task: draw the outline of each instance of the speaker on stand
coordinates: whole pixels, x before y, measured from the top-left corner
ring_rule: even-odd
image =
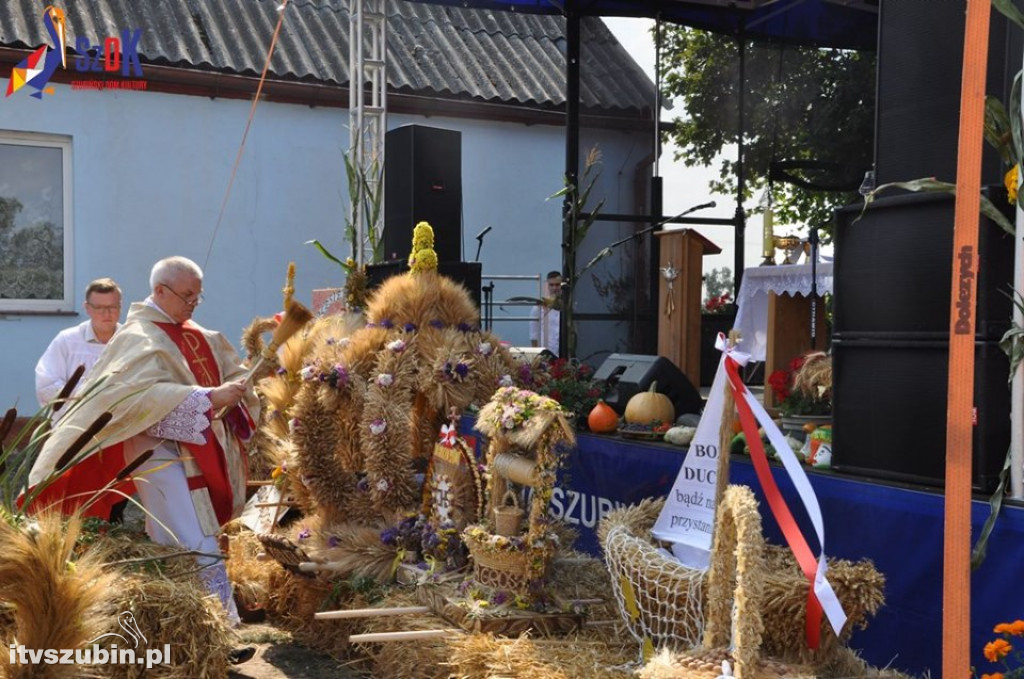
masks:
[[[439,262],[462,262],[462,221],[461,132],[419,125],[406,125],[388,131],[385,136],[385,203],[383,243],[385,260],[406,260],[410,253],[413,229],[419,221],[429,222],[435,233],[435,249]]]

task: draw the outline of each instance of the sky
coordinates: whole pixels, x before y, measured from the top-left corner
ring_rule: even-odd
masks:
[[[701,217],[732,218],[735,213],[736,202],[734,195],[711,194],[708,189],[708,182],[717,176],[717,167],[686,167],[683,162],[673,161],[677,147],[664,144],[659,166],[664,186],[664,214],[673,215],[693,206],[713,200],[717,202],[716,208],[700,211]],[[618,40],[653,81],[655,56],[653,40],[649,30],[654,25],[654,20],[613,17],[603,17],[605,22]],[[722,248],[722,254],[704,257],[704,271],[724,267],[734,270],[735,239],[733,226],[701,226],[691,226]],[[748,213],[745,252],[745,266],[756,266],[762,261],[762,216],[748,214],[757,204],[749,202],[745,206]],[[670,121],[681,114],[678,102],[673,110],[662,110],[662,121]]]

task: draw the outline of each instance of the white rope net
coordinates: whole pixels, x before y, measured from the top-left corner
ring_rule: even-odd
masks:
[[[646,651],[653,648],[667,647],[679,649],[691,648],[701,643],[705,618],[703,607],[706,572],[686,566],[662,552],[643,535],[648,535],[664,501],[646,500],[638,505],[617,510],[609,515],[602,524],[602,542],[615,596],[621,613],[630,632]]]

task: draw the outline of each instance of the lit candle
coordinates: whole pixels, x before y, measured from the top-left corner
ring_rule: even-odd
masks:
[[[773,209],[769,206],[765,208],[763,215],[763,256],[767,259],[774,260],[775,250],[773,230]]]

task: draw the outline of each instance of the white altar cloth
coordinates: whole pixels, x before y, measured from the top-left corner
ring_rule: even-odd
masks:
[[[737,302],[738,306],[735,327],[742,334],[738,349],[749,354],[754,361],[763,362],[766,357],[768,322],[768,293],[810,296],[812,286],[812,264],[754,267],[745,269]],[[831,293],[833,288],[833,262],[820,262],[816,266],[817,294]]]

